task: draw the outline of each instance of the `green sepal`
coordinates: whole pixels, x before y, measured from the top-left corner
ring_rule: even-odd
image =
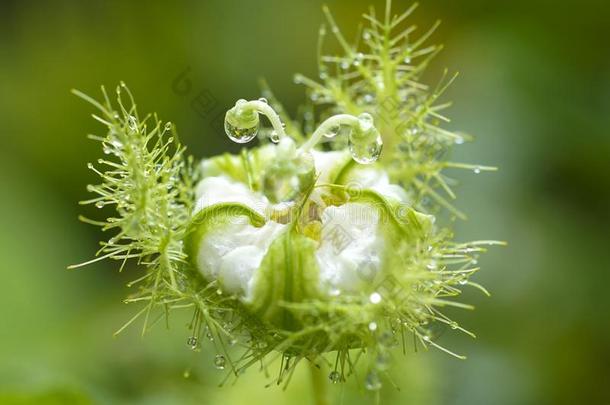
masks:
[[[224,154],[207,159],[202,173],[202,178],[210,177],[214,177],[222,175],[228,176],[234,180],[247,184],[248,182],[248,176],[243,164],[242,157],[240,156],[228,153],[224,153]]]
[[[198,212],[192,219],[188,226],[185,237],[185,250],[191,263],[197,268],[197,260],[200,243],[205,235],[213,228],[221,227],[232,219],[239,216],[246,216],[254,227],[262,227],[265,222],[265,218],[250,208],[242,204],[236,203],[223,203],[214,205],[205,208]]]
[[[421,213],[412,208],[406,204],[392,200],[387,199],[377,192],[369,189],[360,191],[357,195],[350,196],[348,202],[357,203],[367,203],[379,208],[381,216],[381,221],[382,225],[388,221],[403,232],[404,236],[412,240],[425,237],[432,231],[434,220],[433,216]]]
[[[300,327],[299,323],[289,310],[285,309],[284,303],[298,303],[320,297],[319,288],[319,270],[315,255],[317,244],[314,240],[296,232],[293,228],[289,228],[273,241],[256,274],[253,301],[249,304],[251,311],[266,322],[284,330],[296,330]]]

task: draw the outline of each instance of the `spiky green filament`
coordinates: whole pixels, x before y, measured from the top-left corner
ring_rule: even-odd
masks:
[[[312,103],[321,106],[323,116],[344,113],[357,116],[364,112],[372,113],[376,125],[383,137],[384,151],[382,158],[388,168],[391,178],[411,192],[419,210],[433,212],[442,207],[458,217],[465,218],[464,214],[455,208],[452,203],[455,198],[451,180],[445,173],[446,168],[463,168],[477,173],[496,169],[488,166],[457,164],[445,159],[451,148],[472,139],[467,135],[445,129],[442,125],[451,121],[443,113],[452,104],[439,100],[456,76],[445,74],[436,87],[431,87],[420,81],[431,60],[441,51],[442,45],[425,45],[438,26],[438,21],[427,31],[415,38],[416,26],[403,26],[404,22],[415,9],[416,4],[400,15],[391,15],[391,2],[387,1],[384,16],[378,19],[373,8],[363,17],[369,22],[357,44],[353,45],[346,40],[326,6],[324,12],[333,34],[343,51],[340,55],[324,55],[321,49],[328,32],[323,28],[320,32],[320,81],[316,81],[299,74],[295,76],[295,82],[304,84],[308,89]]]
[[[342,55],[320,56],[320,83],[299,75],[295,79],[308,87],[311,103],[302,110],[303,123],[293,122],[267,88],[262,93],[270,101],[240,101],[226,115],[227,134],[242,144],[257,137],[260,113],[269,118],[279,144],[244,150],[240,156],[224,155],[207,160],[207,167],[195,171],[171,124],[163,124],[156,116],[140,118],[130,93],[123,84],[117,88],[116,109],[104,90],[102,103],[74,91],[100,111],[93,117],[105,126],[106,135],[90,137],[100,142],[107,157],[90,167],[100,178],[100,184],[87,187],[96,196],[85,203],[115,208],[116,213],[102,221],[82,219],[112,233],[91,262],[108,258],[121,261],[121,269],[130,258],[144,273],[129,285],[139,289],[125,301],[143,306],[121,330],[143,317],[143,332],[174,310],[185,309],[193,313],[187,345],[196,350],[207,341],[217,353],[216,368],[228,370],[227,381],[253,365],[268,369],[276,359],[281,365],[273,383],[287,385],[298,363],[305,360],[318,370],[325,370],[331,382],[343,382],[354,373],[357,364],[363,362],[368,372],[365,383],[370,390],[379,390],[379,375],[384,374],[397,346],[405,353],[413,347],[434,347],[463,359],[438,343],[434,324],[475,336],[441,312],[443,307],[472,308],[456,300],[465,286],[488,292],[470,279],[478,270],[478,257],[493,241],[456,243],[450,230],[428,216],[442,207],[459,216],[451,201],[456,197],[444,169],[461,168],[477,172],[494,168],[450,162],[445,156],[453,148],[469,138],[440,127],[447,119],[442,113],[450,104],[438,102],[453,78],[445,79],[433,89],[420,82],[421,75],[441,47],[425,45],[434,28],[414,39],[415,27],[399,28],[414,7],[399,15],[392,15],[389,0],[382,20],[376,18],[374,10],[364,16],[369,23],[361,38],[363,47],[348,44],[325,7],[331,30],[343,49]],[[313,255],[318,246],[320,218],[307,213],[320,207],[339,207],[347,203],[362,204],[378,214],[386,247],[383,252],[384,273],[359,292],[329,297],[304,287],[314,268]],[[400,202],[368,189],[353,191],[353,184],[361,180],[362,167],[351,160],[342,163],[347,153],[332,155],[341,167],[334,167],[322,184],[314,175],[312,158],[297,193],[268,199],[274,203],[288,201],[296,212],[284,218],[264,217],[238,201],[219,203],[195,213],[196,183],[201,175],[239,182],[247,192],[270,195],[265,189],[285,191],[275,182],[297,165],[285,156],[324,154],[314,148],[325,134],[336,134],[342,126],[355,132],[348,137],[334,137],[334,149],[345,149],[345,142],[350,142],[351,153],[362,151],[352,145],[380,134],[385,145],[381,160],[367,170],[379,170],[408,195]],[[263,301],[251,303],[227,292],[219,280],[205,278],[196,267],[197,244],[210,228],[246,218],[254,228],[274,220],[290,230],[274,240],[258,268],[265,283],[256,286]],[[369,114],[375,132],[361,120]],[[315,112],[313,104],[325,106]],[[321,29],[321,44],[327,30]],[[317,201],[309,199],[316,191]]]

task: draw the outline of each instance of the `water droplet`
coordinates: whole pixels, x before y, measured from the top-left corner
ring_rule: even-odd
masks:
[[[362,36],[364,40],[370,40],[371,38],[371,33],[368,31],[364,31]]]
[[[266,98],[262,97],[257,100],[266,104],[268,104],[268,100]]]
[[[458,328],[458,323],[454,321],[451,321],[450,324],[451,329],[455,329],[454,330]]]
[[[135,131],[138,129],[136,117],[129,115],[127,121],[128,121],[128,125],[130,129],[130,130]]]
[[[340,66],[343,70],[347,70],[349,68],[350,64],[348,60],[342,60],[340,64]]]
[[[415,136],[413,135],[417,135],[420,131],[421,130],[417,127],[412,127],[408,132],[409,134]]]
[[[352,156],[355,161],[361,164],[369,164],[373,163],[378,160],[381,154],[383,147],[383,142],[381,136],[377,135],[377,137],[372,141],[354,141],[350,136],[349,142],[349,146],[350,152]]]
[[[372,115],[368,113],[363,113],[358,116],[359,121],[360,119],[360,124],[363,131],[367,131],[371,129],[374,125],[374,119]]]
[[[426,267],[430,270],[434,270],[437,268],[437,264],[436,261],[432,260]]]
[[[321,80],[326,80],[328,77],[328,73],[325,71],[320,71],[319,76]]]
[[[270,134],[270,140],[274,143],[279,143],[280,139],[279,135],[278,134],[274,129]]]
[[[334,384],[340,382],[341,378],[341,376],[339,372],[335,370],[329,373],[329,380]]]
[[[405,57],[404,62],[404,63],[409,64],[410,64],[412,60],[411,61],[411,57]]]
[[[374,96],[368,93],[363,96],[363,101],[367,103],[370,103],[374,101]]]
[[[257,119],[256,123],[249,127],[240,127],[233,124],[229,122],[229,120],[225,119],[225,131],[229,138],[234,142],[242,144],[247,143],[254,139],[257,136],[259,128],[259,123]]]
[[[95,207],[97,208],[101,208],[100,209],[104,207],[104,203],[101,201],[99,201],[95,203]]]
[[[422,336],[422,338],[425,342],[429,342],[431,341],[431,337],[429,335],[426,335]]]
[[[391,359],[388,353],[384,352],[380,352],[382,353],[378,353],[375,363],[376,368],[379,370],[386,370],[390,367]]]
[[[461,285],[465,285],[469,282],[468,281],[467,277],[463,277],[459,279],[458,283]]]
[[[374,372],[369,372],[365,380],[365,388],[368,390],[372,391],[376,391],[380,389],[382,385],[379,376]]]
[[[293,80],[295,84],[302,84],[304,79],[303,75],[299,74],[295,74]]]
[[[222,295],[222,290],[221,289],[217,289],[216,292],[217,295]]]
[[[188,369],[183,372],[183,377],[186,379],[190,378],[191,373]]]
[[[87,163],[87,168],[91,170],[92,169],[94,168],[93,164],[91,163]]]
[[[478,166],[473,169],[473,170],[475,174],[479,174],[481,172],[481,168]]]
[[[196,336],[192,336],[187,339],[187,345],[192,349],[193,349],[197,348],[198,342],[198,340]]]
[[[464,143],[464,138],[460,136],[455,139],[455,144],[456,144],[460,145]]]
[[[370,295],[369,299],[372,304],[377,304],[381,302],[382,298],[381,295],[377,292],[375,292]]]
[[[172,128],[172,124],[171,122],[167,122],[164,127],[165,131],[170,131]]]
[[[329,129],[330,130],[323,134],[327,138],[333,138],[338,135],[341,129],[341,126],[337,125]]]
[[[224,369],[226,364],[226,360],[224,356],[219,354],[217,356],[216,354],[214,361],[214,365],[217,369],[222,370]]]
[[[370,322],[368,326],[368,328],[370,331],[374,331],[377,330],[377,326],[376,322]]]

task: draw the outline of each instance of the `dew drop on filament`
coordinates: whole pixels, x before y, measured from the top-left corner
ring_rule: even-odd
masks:
[[[233,125],[225,119],[225,131],[228,136],[232,141],[242,144],[247,143],[254,139],[258,135],[259,125],[257,124],[252,127],[247,128],[245,127],[241,128],[237,126]]]
[[[379,158],[381,154],[383,147],[383,142],[381,136],[377,136],[373,141],[354,141],[350,136],[349,143],[349,149],[353,159],[357,162],[361,164],[370,164],[376,162]]]
[[[383,352],[378,354],[375,363],[377,369],[380,370],[386,370],[389,368],[391,361],[390,356],[386,353]]]
[[[271,142],[275,143],[275,144],[279,143],[280,139],[280,138],[276,131],[274,129],[270,134],[270,138]]]
[[[376,391],[380,389],[382,385],[378,375],[374,372],[370,372],[367,376],[365,382],[365,388],[368,390],[372,391]]]
[[[333,138],[338,135],[341,129],[342,128],[338,125],[331,128],[326,132],[324,133],[324,137],[329,138]]]
[[[226,360],[224,356],[219,354],[215,356],[214,361],[214,365],[217,369],[222,370],[224,369],[226,364]]]

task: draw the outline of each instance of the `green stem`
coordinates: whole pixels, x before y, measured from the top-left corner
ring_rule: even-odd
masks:
[[[346,125],[352,127],[353,130],[359,130],[360,126],[360,121],[357,117],[347,114],[339,114],[331,117],[324,121],[314,132],[307,142],[301,146],[300,151],[307,152],[314,148],[320,141],[324,135],[332,129],[340,125]]]
[[[330,405],[327,397],[327,383],[325,377],[319,368],[315,365],[313,361],[310,361],[309,365],[310,369],[314,402],[315,405]]]
[[[280,139],[287,136],[284,130],[281,120],[279,116],[272,107],[265,102],[257,100],[249,101],[242,106],[242,108],[254,110],[261,114],[265,115],[269,120],[277,134]]]

